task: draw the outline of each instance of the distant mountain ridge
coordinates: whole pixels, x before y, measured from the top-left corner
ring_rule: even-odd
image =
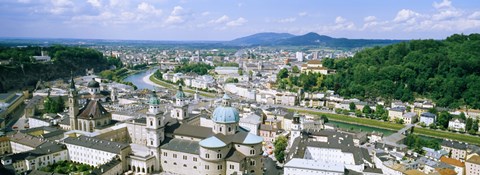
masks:
[[[320,35],[316,33],[312,32],[302,35],[297,36],[292,34],[286,33],[275,33],[269,32],[267,33],[259,33],[239,38],[226,42],[224,43],[227,45],[250,46],[264,45],[265,46],[315,46],[313,45],[328,47],[354,48],[359,47],[364,47],[381,45],[385,45],[397,43],[405,41],[406,40],[398,40],[376,39],[358,39],[336,38],[324,35]]]
[[[239,38],[227,42],[227,44],[232,45],[260,45],[264,44],[269,45],[273,42],[275,42],[286,39],[290,38],[295,37],[295,35],[287,33],[280,33],[266,32],[264,33],[259,33]]]

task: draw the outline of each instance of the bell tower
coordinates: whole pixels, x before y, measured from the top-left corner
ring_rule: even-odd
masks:
[[[75,87],[75,83],[73,78],[73,74],[72,72],[71,78],[69,91],[68,98],[69,115],[70,119],[70,124],[71,130],[76,130],[78,129],[78,125],[77,116],[79,112],[78,95],[78,93]]]

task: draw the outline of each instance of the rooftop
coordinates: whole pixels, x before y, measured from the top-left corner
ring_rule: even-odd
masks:
[[[80,146],[103,151],[117,154],[129,146],[130,145],[122,143],[107,141],[109,140],[104,140],[90,137],[82,136],[74,138],[75,137],[69,137],[65,139],[64,138],[64,143],[69,144]]]
[[[284,168],[295,168],[299,169],[316,170],[320,170],[330,172],[343,173],[344,171],[344,165],[339,163],[326,162],[313,160],[293,158],[284,165]]]

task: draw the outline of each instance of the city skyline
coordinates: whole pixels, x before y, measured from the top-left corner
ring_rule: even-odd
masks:
[[[334,37],[375,39],[442,39],[455,33],[475,33],[480,31],[480,2],[472,1],[449,1],[451,0],[378,2],[372,0],[340,2],[334,1],[325,2],[313,1],[290,2],[286,1],[221,1],[209,0],[191,1],[187,0],[177,1],[164,0],[160,1],[147,0],[131,1],[107,0],[88,0],[83,2],[66,0],[8,0],[0,6],[0,21],[4,27],[0,29],[0,37],[59,38],[148,40],[229,40],[261,32],[269,32],[288,33],[299,35],[311,32]]]

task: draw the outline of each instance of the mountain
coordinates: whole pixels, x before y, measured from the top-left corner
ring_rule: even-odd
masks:
[[[267,32],[265,33],[259,33],[244,37],[239,38],[229,41],[224,44],[231,45],[238,45],[242,46],[249,45],[271,45],[272,42],[274,42],[294,37],[296,36],[288,33],[279,33]]]
[[[285,33],[260,33],[236,39],[233,40],[226,43],[227,45],[248,46],[262,45],[269,46],[318,46],[331,47],[350,48],[363,47],[392,44],[401,42],[404,40],[390,40],[368,39],[356,39],[338,38],[334,38],[325,35],[321,35],[311,32],[306,34],[297,36],[291,34]]]

